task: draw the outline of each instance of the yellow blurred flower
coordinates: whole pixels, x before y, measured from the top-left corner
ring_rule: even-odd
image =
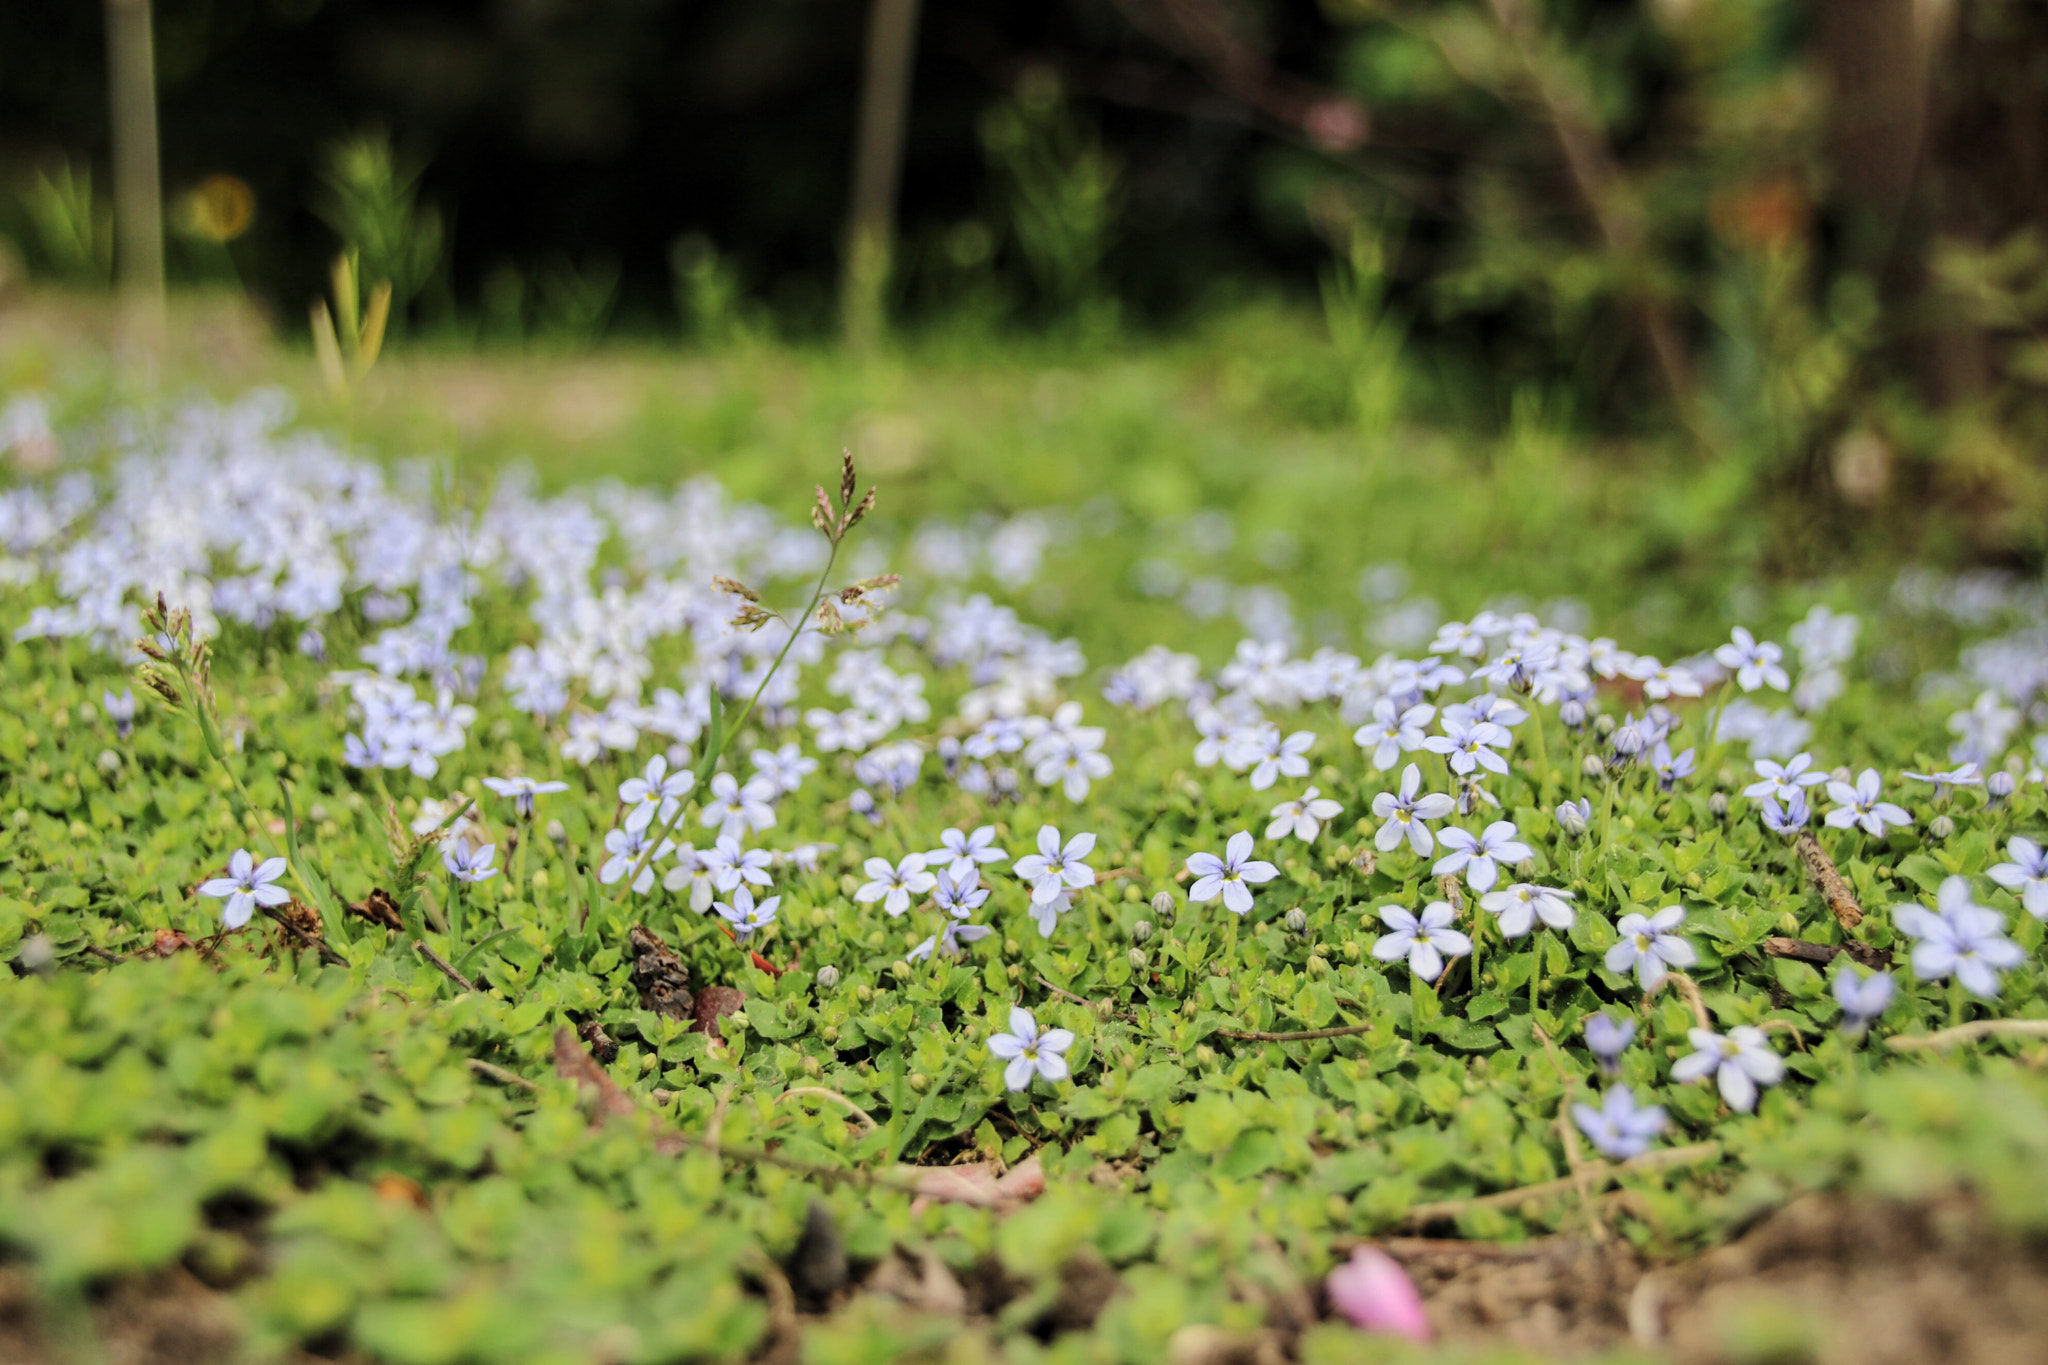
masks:
[[[232,174],[216,173],[205,178],[179,201],[178,225],[184,233],[225,245],[245,233],[254,220],[257,196],[247,182]]]

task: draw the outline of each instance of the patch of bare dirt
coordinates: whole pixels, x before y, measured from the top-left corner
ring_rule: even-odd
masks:
[[[1386,1248],[1410,1270],[1442,1339],[1457,1343],[1508,1343],[1563,1360],[1625,1345],[1656,1348],[1685,1365],[1886,1365],[2010,1365],[2048,1360],[2048,1248],[1995,1233],[1966,1202],[1920,1207],[1814,1195],[1784,1207],[1732,1243],[1686,1262],[1651,1266],[1628,1245],[1553,1239],[1516,1248],[1400,1240]]]

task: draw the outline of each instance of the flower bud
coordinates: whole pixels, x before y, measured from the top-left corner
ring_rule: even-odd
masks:
[[[1709,797],[1709,812],[1715,820],[1724,820],[1728,814],[1729,800],[1726,793],[1717,791]]]
[[[1347,940],[1342,946],[1341,951],[1348,962],[1358,962],[1362,958],[1363,950],[1360,944],[1352,940]]]
[[[1581,728],[1586,723],[1587,711],[1584,702],[1574,698],[1568,698],[1559,705],[1560,723],[1573,730]]]
[[[1993,772],[1986,779],[1986,792],[1990,805],[1995,806],[2014,794],[2017,782],[2011,773],[2001,769]]]
[[[1588,755],[1582,762],[1582,773],[1589,779],[1600,779],[1606,775],[1606,763],[1597,755]]]
[[[857,1001],[862,1004],[870,1003],[874,996],[874,990],[868,985],[864,983],[856,987],[855,994]]]
[[[911,974],[911,967],[905,959],[898,959],[891,965],[890,972],[900,980],[909,978]]]
[[[823,991],[830,992],[836,988],[840,980],[840,973],[837,967],[829,964],[820,968],[816,974],[815,979],[818,988]]]
[[[1169,892],[1161,891],[1152,898],[1151,908],[1158,923],[1169,926],[1173,923],[1175,904],[1173,896]]]
[[[822,1065],[815,1056],[804,1056],[802,1063],[802,1070],[807,1077],[814,1079],[821,1077],[822,1073]]]
[[[121,766],[122,761],[119,755],[111,749],[101,750],[96,760],[96,766],[101,773],[110,776],[118,772]]]
[[[1206,1044],[1200,1044],[1195,1050],[1194,1057],[1198,1065],[1205,1068],[1215,1063],[1216,1057],[1214,1050]]]
[[[1298,906],[1288,910],[1283,918],[1283,926],[1288,933],[1298,936],[1306,934],[1307,928],[1307,917],[1305,911]]]
[[[1127,958],[1133,970],[1141,972],[1147,969],[1148,962],[1147,957],[1143,950],[1135,946],[1128,950]]]
[[[1584,836],[1588,826],[1588,817],[1585,809],[1578,802],[1568,801],[1556,808],[1555,817],[1560,828],[1568,838],[1575,840]]]
[[[1142,944],[1149,940],[1154,932],[1154,925],[1148,920],[1139,920],[1130,927],[1129,936],[1134,944]]]
[[[1594,726],[1596,734],[1603,739],[1610,737],[1615,731],[1617,724],[1613,717],[1609,715],[1602,714],[1595,719]]]
[[[567,844],[567,833],[565,827],[559,819],[551,819],[545,827],[545,833],[548,839],[556,845],[559,849]]]
[[[1310,974],[1318,976],[1326,975],[1332,970],[1331,965],[1327,958],[1321,955],[1321,949],[1319,949],[1308,958],[1307,968]]]
[[[1945,813],[1936,816],[1928,825],[1928,835],[1933,841],[1942,842],[1952,838],[1955,832],[1954,821]]]
[[[914,1092],[922,1094],[930,1088],[930,1078],[922,1072],[913,1072],[908,1079],[910,1086]]]
[[[1363,875],[1370,876],[1375,873],[1377,865],[1376,851],[1371,848],[1365,848],[1360,850],[1352,860],[1353,867]]]
[[[1631,717],[1611,735],[1611,744],[1616,754],[1624,759],[1631,759],[1640,754],[1648,747],[1648,740],[1640,723]]]

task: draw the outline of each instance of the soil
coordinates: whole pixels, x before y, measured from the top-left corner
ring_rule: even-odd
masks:
[[[1813,1195],[1780,1209],[1728,1244],[1686,1261],[1651,1264],[1625,1242],[1553,1238],[1516,1246],[1417,1238],[1380,1243],[1414,1278],[1442,1343],[1467,1347],[1512,1347],[1563,1362],[1621,1349],[1683,1365],[2022,1365],[2048,1360],[2048,1246],[2001,1235],[1966,1201],[1917,1206]],[[897,1255],[857,1270],[854,1283],[829,1296],[827,1313],[796,1318],[811,1327],[830,1320],[857,1295],[897,1300],[908,1310],[954,1316],[982,1333],[1000,1316],[1043,1337],[1085,1328],[1121,1289],[1114,1271],[1097,1260],[1077,1262],[1045,1291],[1013,1281],[992,1266],[957,1278],[935,1259]],[[233,1358],[240,1331],[232,1302],[180,1267],[98,1291],[86,1304],[108,1365],[199,1365]],[[1278,1327],[1248,1335],[1192,1326],[1176,1336],[1169,1353],[1176,1365],[1268,1364],[1292,1359],[1292,1335],[1322,1306],[1298,1286],[1269,1305]],[[0,1265],[0,1362],[36,1365],[73,1358],[22,1268]],[[794,1359],[793,1333],[777,1330],[768,1355]],[[1036,1293],[1042,1299],[1020,1320],[1019,1297]]]

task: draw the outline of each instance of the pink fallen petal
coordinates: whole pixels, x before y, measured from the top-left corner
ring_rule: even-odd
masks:
[[[1350,1260],[1332,1269],[1325,1281],[1329,1300],[1338,1313],[1362,1330],[1397,1335],[1425,1344],[1431,1340],[1431,1329],[1418,1292],[1402,1266],[1379,1249],[1364,1245],[1355,1249]]]

